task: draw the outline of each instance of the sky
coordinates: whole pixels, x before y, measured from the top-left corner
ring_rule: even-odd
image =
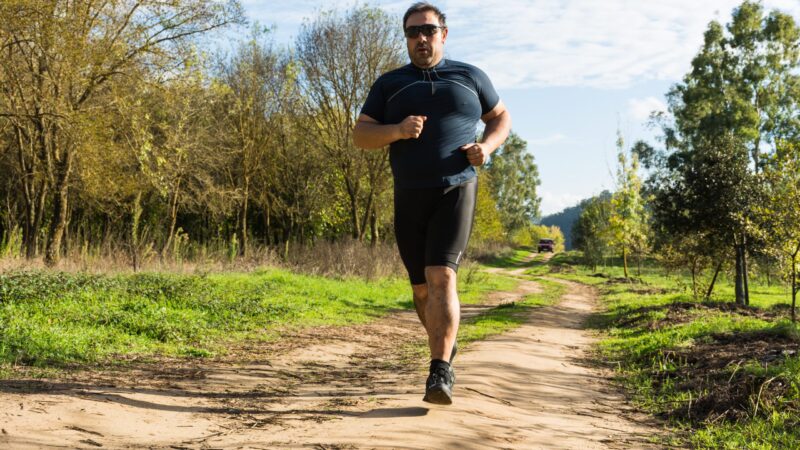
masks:
[[[487,73],[512,116],[514,132],[528,143],[528,151],[534,155],[540,172],[541,211],[543,215],[555,213],[605,189],[614,191],[617,129],[621,132],[627,147],[642,138],[657,146],[658,130],[647,125],[650,112],[666,110],[665,93],[691,69],[691,61],[702,45],[703,33],[712,19],[727,23],[740,0],[447,0],[434,2],[446,15],[449,30],[444,57],[476,65]],[[341,11],[356,4],[332,0],[296,0],[285,2],[262,0],[241,0],[249,19],[273,28],[276,43],[291,45],[305,19],[313,18],[319,11],[337,9]],[[763,0],[766,10],[778,9],[800,19],[800,0]],[[414,1],[378,1],[368,3],[400,17]]]

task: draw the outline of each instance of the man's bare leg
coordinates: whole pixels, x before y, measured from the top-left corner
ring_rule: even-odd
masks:
[[[456,286],[456,272],[448,266],[429,266],[424,269],[427,281],[427,298],[425,302],[424,317],[423,322],[426,326],[431,355],[431,359],[446,361],[450,360],[451,353],[457,334],[460,318],[460,308]]]
[[[417,285],[412,285],[413,297],[414,305],[420,321],[427,332],[427,327],[425,319],[425,310],[427,305],[428,295],[428,288],[427,284],[419,284]]]

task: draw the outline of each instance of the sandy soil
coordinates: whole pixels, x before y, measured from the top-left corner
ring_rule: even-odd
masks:
[[[594,337],[581,327],[594,305],[595,293],[585,286],[565,282],[569,290],[558,305],[534,310],[527,324],[507,334],[462,348],[454,364],[457,377],[453,406],[434,406],[421,401],[427,365],[424,357],[409,358],[406,343],[423,341],[423,331],[413,312],[399,312],[372,324],[343,328],[326,327],[298,332],[279,343],[251,345],[233,350],[223,359],[193,363],[140,364],[128,369],[82,371],[57,380],[13,380],[0,382],[0,449],[49,448],[266,449],[279,448],[501,448],[540,449],[656,448],[647,439],[658,431],[658,425],[635,413],[608,381],[608,374],[593,364],[589,352]],[[513,301],[540,288],[535,283],[525,280],[515,292],[495,293],[483,307],[464,307],[464,315],[476,314],[490,305]]]

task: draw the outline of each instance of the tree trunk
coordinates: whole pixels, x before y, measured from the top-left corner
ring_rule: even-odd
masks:
[[[134,272],[138,272],[140,265],[140,255],[139,228],[142,211],[141,204],[141,192],[138,192],[134,201],[132,214],[131,233],[130,239],[131,243],[131,255],[133,268]]]
[[[697,297],[697,283],[696,279],[697,271],[697,263],[698,259],[696,257],[692,259],[691,269],[692,283],[692,287],[693,297],[696,301]]]
[[[58,168],[53,208],[54,214],[46,250],[45,261],[47,265],[52,267],[59,262],[61,255],[61,246],[67,218],[69,178],[71,170],[72,156],[72,152],[68,149],[64,151],[63,160],[57,164]]]
[[[247,257],[248,251],[248,246],[247,219],[249,200],[249,177],[245,177],[244,192],[242,207],[240,212],[241,216],[239,223],[239,229],[238,231],[240,244],[239,255],[243,257]]]
[[[797,257],[800,252],[800,242],[798,242],[792,255],[792,294],[791,315],[791,319],[794,324],[796,321],[796,295],[798,291],[797,280]]]
[[[177,220],[178,202],[179,197],[180,181],[178,181],[170,202],[170,224],[168,230],[168,236],[163,248],[162,246],[161,257],[164,258],[169,253],[176,227]]]
[[[376,247],[379,240],[380,239],[377,220],[377,212],[375,208],[373,208],[370,221],[371,233],[372,234],[371,245],[372,247]]]
[[[792,294],[791,315],[791,319],[794,324],[796,321],[796,299],[797,289],[797,278],[796,273],[797,275],[796,264],[796,254],[794,254],[792,262]]]
[[[269,203],[268,202],[264,210],[265,229],[264,232],[265,245],[272,246],[271,222],[270,211]]]
[[[749,280],[747,263],[746,248],[744,244],[742,247],[742,269],[743,273],[742,274],[743,278],[744,290],[744,297],[745,305],[750,305],[749,292]]]
[[[358,190],[349,179],[345,177],[345,183],[350,202],[350,213],[352,225],[353,226],[352,235],[353,239],[359,239],[361,235],[359,224],[358,209]]]
[[[720,260],[715,270],[714,275],[705,296],[705,300],[709,300],[713,291],[717,278],[722,266],[722,261]]]
[[[624,276],[627,280],[628,276],[628,272],[627,255],[627,248],[623,247],[622,255],[623,261],[624,272]]]
[[[373,215],[374,203],[374,190],[370,190],[364,210],[364,215],[360,227],[359,241],[364,241],[367,229],[369,228],[371,216]]]
[[[20,173],[20,178],[25,206],[25,222],[23,228],[23,245],[25,249],[26,258],[31,259],[36,256],[38,230],[35,226],[38,201],[37,202],[36,182],[33,170],[27,164],[24,151],[25,143],[22,130],[19,126],[15,126],[15,131],[18,149],[18,161]],[[36,161],[31,161],[32,166]]]
[[[736,258],[735,263],[735,300],[737,304],[745,305],[745,292],[744,288],[743,265],[743,245],[739,244],[735,244],[735,251]]]
[[[641,278],[641,265],[642,255],[641,253],[637,253],[637,260],[636,258],[637,264],[637,277]]]

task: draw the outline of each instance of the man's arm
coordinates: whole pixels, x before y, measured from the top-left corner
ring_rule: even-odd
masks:
[[[460,147],[461,150],[466,152],[467,157],[471,165],[476,166],[482,166],[488,159],[490,154],[500,147],[507,138],[511,128],[511,118],[509,113],[502,101],[499,101],[497,105],[490,111],[482,116],[481,119],[485,124],[482,142],[467,144]]]
[[[371,117],[361,113],[353,130],[353,138],[354,144],[358,147],[366,149],[377,149],[382,148],[398,140],[405,139],[417,139],[421,133],[426,116],[408,116],[401,122],[397,124],[382,124]]]

